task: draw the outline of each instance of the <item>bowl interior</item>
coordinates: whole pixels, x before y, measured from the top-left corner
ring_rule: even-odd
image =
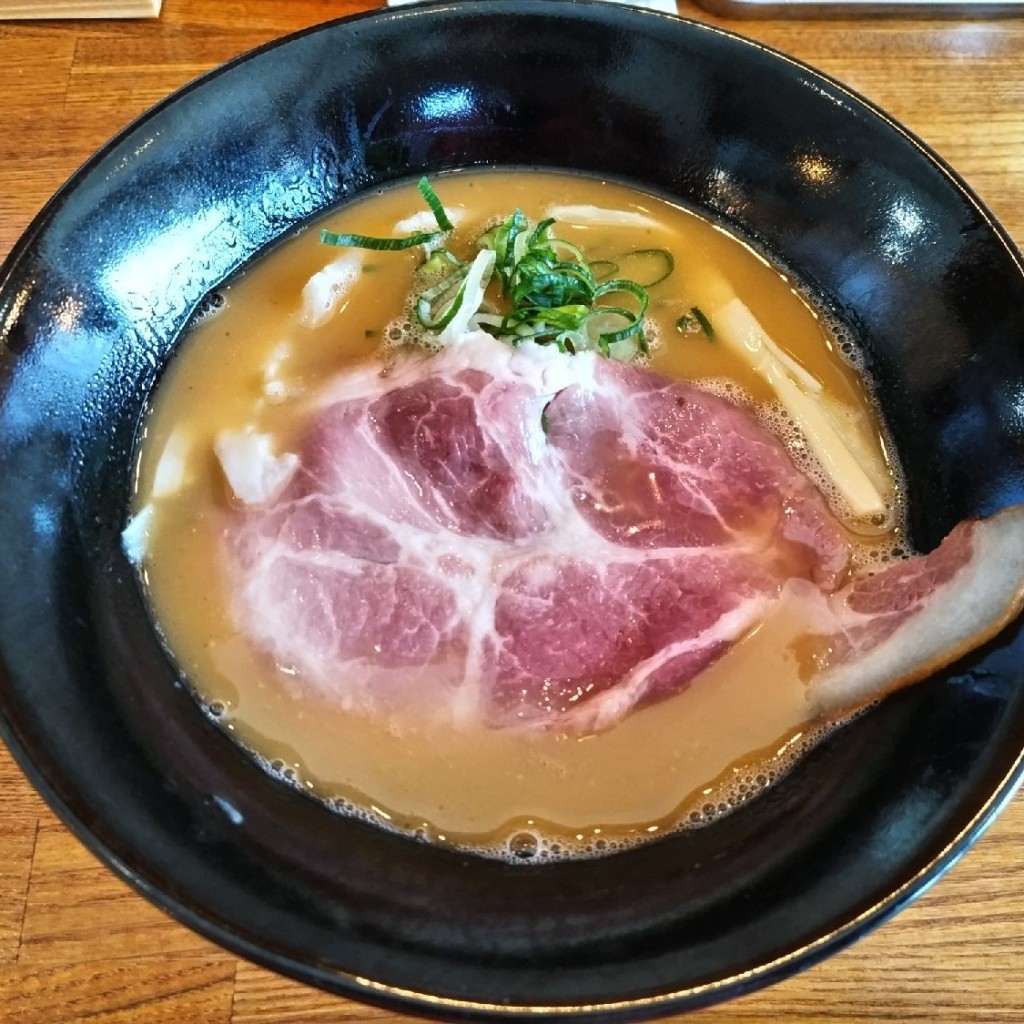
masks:
[[[322,210],[393,179],[463,167],[524,165],[577,170],[622,179],[709,213],[791,268],[859,335],[906,472],[913,541],[929,549],[961,518],[1020,501],[1024,490],[1024,273],[1012,244],[960,182],[901,129],[838,85],[764,48],[701,25],[603,4],[493,0],[385,12],[325,25],[236,61],[177,94],[109,143],[48,205],[0,271],[0,593],[0,713],[6,740],[61,816],[123,875],[176,916],[238,952],[309,982],[360,997],[451,1016],[535,1006],[638,1017],[696,1005],[762,984],[845,943],[918,891],[967,845],[1017,780],[1024,737],[1023,639],[1016,627],[943,674],[892,698],[831,737],[767,794],[715,825],[599,861],[518,868],[416,844],[332,814],[264,774],[200,713],[161,650],[118,538],[126,516],[134,435],[148,395],[201,297],[246,263]]]

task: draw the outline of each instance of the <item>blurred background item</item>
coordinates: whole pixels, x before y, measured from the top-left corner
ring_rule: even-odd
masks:
[[[35,19],[99,18],[156,18],[160,12],[162,0],[0,0],[0,20]]]
[[[607,0],[607,2],[624,3],[630,6],[660,11],[673,14],[678,13],[678,6],[676,0]],[[402,6],[412,3],[420,2],[420,0],[387,0],[387,6]]]
[[[921,17],[965,18],[998,17],[1024,14],[1024,2],[1020,0],[695,0],[700,6],[713,13],[724,17],[745,18],[845,18],[865,16],[914,18]]]

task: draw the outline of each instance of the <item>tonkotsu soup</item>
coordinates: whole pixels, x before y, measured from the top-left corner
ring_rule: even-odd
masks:
[[[140,441],[133,521],[126,534],[167,647],[205,709],[270,771],[321,799],[330,807],[427,840],[518,861],[597,855],[714,819],[763,789],[833,725],[815,715],[806,688],[820,657],[784,601],[742,626],[678,692],[588,719],[573,718],[569,703],[548,721],[493,721],[436,709],[429,669],[416,668],[417,698],[375,710],[332,689],[329,666],[307,670],[303,651],[284,659],[240,626],[238,573],[231,569],[234,523],[266,523],[283,484],[266,479],[294,471],[297,454],[310,450],[311,423],[391,366],[404,381],[407,348],[437,343],[416,325],[415,297],[435,279],[417,277],[426,256],[422,244],[392,251],[324,245],[319,228],[384,239],[438,231],[415,182],[361,198],[278,248],[223,289],[216,307],[185,338],[156,390]],[[724,398],[779,437],[798,467],[821,486],[851,557],[834,582],[902,557],[901,497],[885,434],[849,336],[797,283],[722,228],[661,199],[612,182],[549,173],[495,171],[451,174],[432,182],[455,227],[443,242],[469,261],[476,240],[518,208],[531,229],[553,216],[552,235],[580,248],[598,281],[629,279],[648,296],[642,334],[609,343],[640,366]],[[829,414],[865,479],[836,481],[801,427],[801,404],[810,394]],[[551,348],[542,374],[573,373],[574,358],[598,375],[607,356],[554,351],[579,347],[565,342]],[[637,293],[619,291],[604,300],[628,314],[603,314],[595,330],[615,339],[638,308]],[[446,550],[454,602],[470,601],[460,589],[460,533]],[[258,462],[254,480],[240,483],[228,465],[242,450]],[[335,565],[322,522],[314,532],[318,563]],[[536,443],[552,443],[559,428],[546,409]],[[338,665],[339,676],[366,669],[363,655]],[[481,309],[499,306],[495,275]],[[377,571],[376,556],[365,556],[358,578]],[[491,672],[497,653],[464,671]],[[352,602],[353,620],[380,613]],[[467,527],[466,552],[485,544]],[[403,511],[394,521],[405,529],[414,513]],[[578,680],[579,702],[588,700],[587,682]],[[542,347],[525,341],[518,358]],[[657,608],[669,624],[676,610]],[[502,541],[513,555],[520,540]]]

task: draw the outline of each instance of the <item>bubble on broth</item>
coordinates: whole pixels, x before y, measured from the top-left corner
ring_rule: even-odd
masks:
[[[228,706],[226,702],[221,700],[213,700],[205,705],[205,709],[210,717],[218,721],[222,721],[228,714]]]
[[[422,337],[422,329],[416,321],[411,309],[407,309],[402,315],[389,321],[385,327],[383,335],[385,351],[396,351],[411,345],[421,345],[425,343]]]
[[[268,758],[244,744],[246,751],[270,777],[318,801],[326,810],[420,842],[442,846],[518,866],[599,858],[638,847],[694,829],[707,827],[738,810],[774,786],[831,733],[866,711],[867,707],[842,720],[820,724],[790,739],[769,759],[738,766],[685,802],[662,822],[640,824],[632,828],[591,826],[574,833],[550,828],[544,822],[517,823],[483,837],[468,837],[445,833],[426,822],[411,826],[359,794],[326,796],[317,792],[313,783],[304,777],[301,764],[280,757]]]
[[[741,385],[737,382],[727,378],[698,378],[691,382],[698,389],[730,402],[735,405],[752,410],[756,409],[756,404],[750,393]]]
[[[206,294],[200,301],[189,321],[187,329],[193,328],[204,322],[212,319],[221,313],[227,306],[228,301],[226,295],[221,291],[215,290]]]
[[[425,823],[415,827],[404,827],[389,813],[362,798],[313,796],[328,810],[422,842],[443,846],[519,866],[599,858],[649,844],[653,840],[669,838],[689,830],[707,827],[740,809],[773,787],[830,734],[874,706],[875,702],[849,716],[812,727],[786,741],[771,758],[735,767],[699,794],[685,801],[672,815],[658,823],[638,825],[633,829],[589,827],[575,833],[549,829],[544,823],[531,821],[527,826],[512,825],[487,837],[469,837],[447,834]],[[280,759],[268,762],[256,753],[252,754],[268,772],[294,788],[304,789],[300,772]]]
[[[531,860],[535,858],[543,845],[543,838],[531,832],[519,831],[512,835],[507,842],[508,853],[517,861]]]

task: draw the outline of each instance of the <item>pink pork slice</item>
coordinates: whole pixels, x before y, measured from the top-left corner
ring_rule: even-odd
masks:
[[[581,733],[608,728],[632,710],[676,694],[762,620],[781,595],[802,604],[811,630],[829,638],[830,658],[810,690],[821,712],[841,711],[932,670],[993,633],[1017,611],[1024,572],[1024,514],[1015,509],[987,522],[962,524],[937,551],[841,587],[850,553],[846,535],[813,485],[796,469],[782,444],[739,407],[688,385],[590,354],[570,356],[530,344],[514,349],[474,332],[435,354],[400,354],[385,372],[373,365],[346,374],[319,396],[300,450],[300,468],[277,501],[235,512],[226,535],[239,629],[297,681],[349,709],[430,717],[494,727],[545,726]],[[959,619],[965,585],[973,608],[963,629],[947,629],[955,593]],[[982,572],[996,559],[1000,573]]]

